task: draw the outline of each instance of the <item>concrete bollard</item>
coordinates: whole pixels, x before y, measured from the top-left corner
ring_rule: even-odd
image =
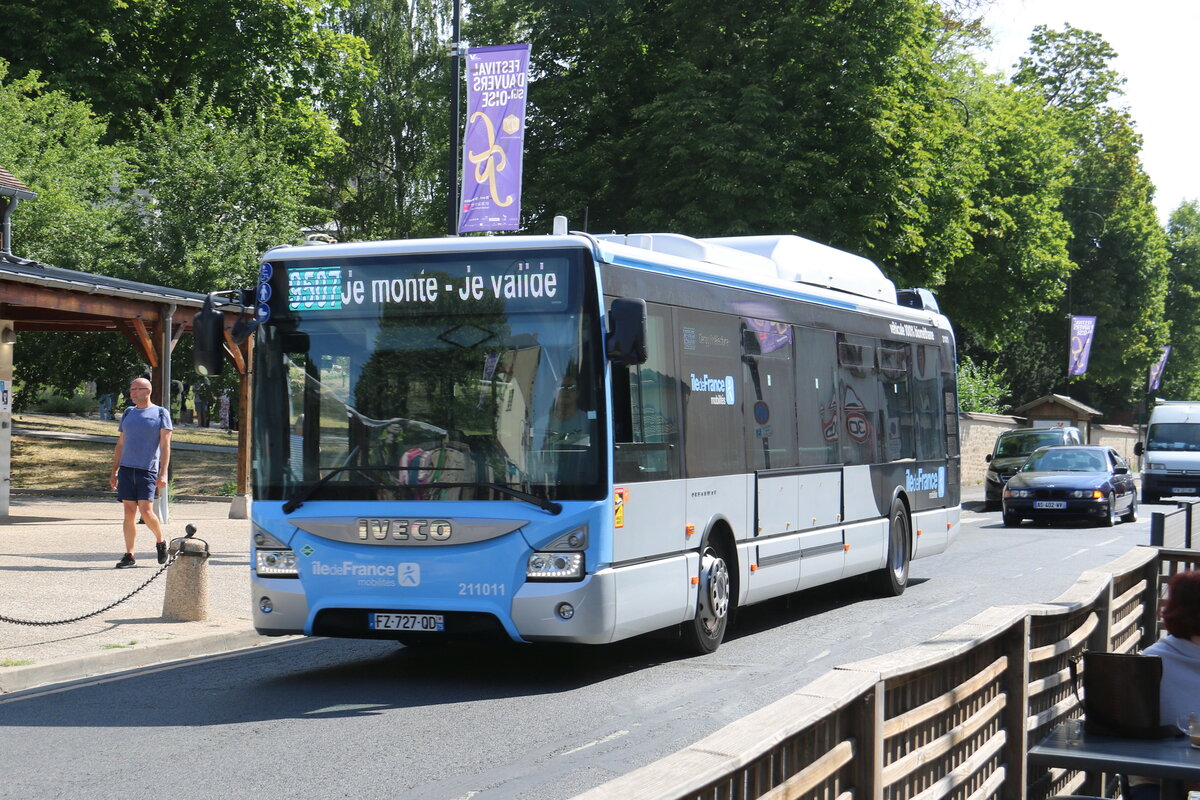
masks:
[[[192,538],[179,538],[171,541],[170,552],[178,556],[168,569],[163,608],[163,617],[170,620],[187,621],[199,621],[208,619],[208,578],[206,564],[209,554],[208,544],[203,540]]]

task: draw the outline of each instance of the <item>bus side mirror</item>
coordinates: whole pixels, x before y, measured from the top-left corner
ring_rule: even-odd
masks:
[[[608,333],[606,339],[606,352],[608,359],[618,366],[640,365],[646,362],[648,355],[646,348],[647,336],[647,308],[644,300],[636,298],[618,298],[613,300],[608,313]]]
[[[1142,456],[1144,452],[1144,446],[1143,442],[1139,441],[1134,444],[1133,452],[1136,456]]]
[[[192,323],[194,363],[197,374],[203,377],[221,375],[224,363],[223,339],[224,329],[224,314],[213,306],[213,296],[209,295],[206,299],[203,307],[195,316]]]

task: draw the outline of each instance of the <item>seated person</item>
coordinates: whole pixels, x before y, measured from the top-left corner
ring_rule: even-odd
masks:
[[[577,375],[569,371],[562,379],[552,407],[549,428],[552,442],[585,445],[589,444],[595,421],[578,405]]]
[[[1160,722],[1165,725],[1175,724],[1191,712],[1200,712],[1200,569],[1177,573],[1168,583],[1168,594],[1161,611],[1161,617],[1168,634],[1146,650],[1143,654],[1161,657],[1163,665],[1163,673],[1160,691]],[[1158,781],[1129,775],[1132,797],[1136,800],[1156,800],[1159,796]],[[1186,790],[1200,790],[1200,782],[1192,782],[1185,785]]]

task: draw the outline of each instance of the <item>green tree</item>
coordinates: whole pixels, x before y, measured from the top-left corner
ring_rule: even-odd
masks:
[[[1047,342],[1066,342],[1064,317],[1074,313],[1098,317],[1088,374],[1059,389],[1110,413],[1127,412],[1141,395],[1147,370],[1168,337],[1165,311],[1167,250],[1152,202],[1153,188],[1140,163],[1141,140],[1127,111],[1109,104],[1124,82],[1108,64],[1116,54],[1099,35],[1066,25],[1061,32],[1038,26],[1031,37],[1031,53],[1020,60],[1013,84],[1042,98],[1046,106],[1057,117],[1071,145],[1068,188],[1064,192],[1060,211],[1072,230],[1068,253],[1076,266],[1058,314],[1043,314],[1041,325],[1030,329]],[[1067,362],[1064,350],[1059,363]]]
[[[960,409],[965,412],[994,413],[1004,413],[1012,407],[1003,403],[1010,390],[995,367],[984,362],[976,363],[969,356],[963,355],[960,359],[958,367],[958,396]]]
[[[1200,203],[1194,200],[1183,203],[1171,213],[1167,229],[1169,288],[1166,304],[1166,313],[1171,326],[1171,338],[1172,350],[1164,373],[1159,396],[1175,400],[1200,400]]]
[[[1060,205],[1069,170],[1068,144],[1055,117],[1046,113],[1040,99],[1014,90],[997,76],[983,73],[975,66],[968,66],[956,77],[970,114],[969,135],[973,150],[963,168],[974,170],[978,175],[969,187],[971,216],[971,248],[955,261],[938,294],[961,332],[959,346],[983,360],[1021,344],[1027,338],[1027,329],[1035,315],[1056,309],[1073,266],[1066,251],[1070,230],[1060,213]]]
[[[86,103],[71,100],[64,92],[50,90],[35,73],[10,79],[6,62],[0,59],[0,119],[4,119],[4,135],[0,137],[0,163],[38,194],[37,200],[21,203],[12,217],[14,255],[57,266],[88,272],[111,273],[129,250],[120,223],[119,187],[133,175],[127,147],[104,144],[105,120],[96,116]],[[14,397],[18,411],[43,388],[69,395],[82,381],[95,380],[101,392],[122,390],[130,377],[141,372],[135,350],[117,333],[92,334],[20,332],[14,352],[14,373],[23,390]]]
[[[123,222],[135,258],[122,265],[119,276],[200,292],[253,286],[260,255],[270,246],[298,241],[302,227],[319,219],[319,212],[303,202],[313,189],[306,171],[290,162],[266,115],[250,122],[235,120],[228,111],[194,88],[181,92],[154,116],[143,114],[136,134],[134,160],[139,176],[139,190],[125,196]]]
[[[16,75],[38,70],[52,87],[89,102],[98,113],[111,117],[115,137],[131,137],[142,114],[196,85],[212,90],[214,104],[232,110],[240,119],[253,120],[264,112],[289,121],[293,142],[292,157],[300,161],[330,152],[337,139],[326,112],[336,109],[342,118],[351,117],[372,70],[364,42],[330,26],[330,15],[342,0],[212,0],[205,2],[171,2],[167,0],[0,0],[0,19],[18,36],[9,36],[5,50]]]
[[[940,43],[937,6],[918,0],[814,4],[785,0],[716,4],[702,0],[610,0],[584,3],[576,0],[483,0],[472,7],[484,21],[471,28],[472,42],[499,43],[510,37],[532,43],[532,73],[524,194],[528,229],[547,230],[553,214],[564,214],[593,230],[676,230],[698,236],[794,232],[875,258],[905,282],[936,283],[968,245],[966,198],[943,156],[961,124],[961,114],[931,56]]]
[[[36,200],[21,204],[12,218],[14,254],[66,268],[105,272],[110,269],[124,245],[119,229],[120,210],[114,190],[131,179],[127,148],[104,144],[105,120],[96,116],[86,103],[71,100],[64,92],[50,90],[36,73],[10,79],[8,64],[0,58],[0,119],[4,119],[4,135],[0,137],[0,163],[39,195]]]
[[[326,178],[330,193],[325,203],[331,210],[338,239],[346,240],[440,235],[445,232],[445,182],[448,153],[448,113],[449,63],[443,42],[449,23],[449,0],[418,0],[403,4],[387,0],[355,0],[336,10],[338,27],[367,43],[377,70],[360,107],[343,107],[331,112],[348,147],[330,164]]]

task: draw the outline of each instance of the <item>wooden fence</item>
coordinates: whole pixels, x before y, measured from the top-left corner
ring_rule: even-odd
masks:
[[[994,607],[933,639],[898,652],[837,667],[791,695],[728,726],[692,746],[578,796],[575,800],[752,800],[852,800],[856,799],[921,800],[1003,798],[1041,800],[1060,794],[1100,792],[1103,777],[1067,770],[1029,767],[1026,750],[1063,720],[1081,714],[1072,676],[1072,662],[1085,650],[1132,652],[1156,641],[1161,577],[1200,566],[1200,551],[1139,547],[1099,569],[1085,572],[1067,592],[1046,605]]]

